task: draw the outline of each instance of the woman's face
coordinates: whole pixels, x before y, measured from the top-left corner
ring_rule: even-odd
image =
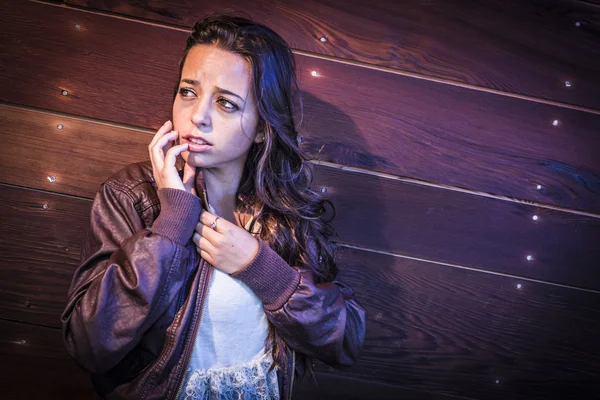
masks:
[[[182,157],[191,165],[202,168],[217,168],[229,173],[241,174],[249,150],[253,142],[263,140],[262,134],[257,139],[256,130],[259,119],[251,88],[251,66],[240,56],[209,45],[196,45],[189,52],[183,67],[178,93],[173,104],[173,115],[174,129],[179,131],[179,140],[181,144],[188,144],[188,150],[182,153]]]

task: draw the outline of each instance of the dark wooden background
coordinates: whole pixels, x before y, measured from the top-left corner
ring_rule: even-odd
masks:
[[[172,91],[177,80],[177,66],[190,25],[210,11],[239,11],[277,30],[294,47],[305,105],[301,146],[315,156],[316,182],[336,205],[342,279],[354,287],[368,312],[367,338],[362,356],[354,367],[340,372],[318,363],[318,384],[304,383],[296,388],[295,399],[597,399],[600,387],[600,2],[588,0],[461,0],[377,1],[311,0],[259,1],[131,0],[5,1],[1,3],[0,80],[0,387],[3,399],[95,399],[88,376],[70,360],[61,343],[59,321],[71,276],[78,263],[82,232],[86,229],[91,200],[102,181],[128,163],[144,159],[151,134],[170,117]]]

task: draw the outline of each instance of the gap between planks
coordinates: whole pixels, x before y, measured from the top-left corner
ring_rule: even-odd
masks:
[[[21,321],[14,319],[7,318],[3,317],[0,317],[0,321],[12,323],[19,324],[29,325],[39,327],[60,331],[61,329],[60,327],[52,326],[44,324],[35,323],[31,322]]]
[[[352,249],[360,251],[373,253],[400,258],[433,264],[466,270],[481,273],[495,275],[522,281],[527,281],[564,288],[592,293],[596,294],[600,294],[600,290],[579,287],[572,285],[568,285],[542,280],[488,270],[456,264],[439,261],[423,258],[410,256],[402,254],[368,248],[342,243],[337,243],[337,247]]]
[[[448,185],[434,183],[412,178],[403,177],[382,172],[372,171],[364,168],[348,166],[330,162],[315,160],[310,160],[312,164],[345,171],[367,175],[407,183],[464,193],[481,197],[504,201],[561,212],[593,218],[600,219],[600,214],[599,214],[552,205],[500,195],[491,194],[485,192]],[[112,127],[119,129],[126,129],[136,133],[140,133],[152,135],[155,134],[155,130],[86,117],[27,106],[12,104],[4,101],[0,101],[0,106],[31,111],[53,116],[70,118],[81,121]]]
[[[346,59],[297,49],[292,49],[292,53],[308,57],[315,58],[352,66],[384,72],[427,81],[459,87],[466,89],[488,93],[538,103],[600,115],[600,111],[592,108],[574,105],[557,101],[533,97],[516,93],[502,91],[497,89],[487,88],[475,85],[439,78],[432,77],[388,67],[381,66],[359,61]],[[90,9],[80,6],[69,4],[64,4],[48,3],[42,0],[28,0],[31,2],[51,6],[75,10],[87,13],[106,16],[112,18],[189,33],[191,33],[190,28],[164,22],[158,22],[145,19],[138,17],[127,16],[106,11]]]
[[[500,276],[524,281],[528,281],[543,284],[593,293],[600,294],[600,290],[584,288],[572,285],[568,285],[510,274],[503,273],[467,266],[411,256],[399,253],[390,252],[338,242],[333,243],[338,247],[351,249],[378,254],[417,261],[475,272]],[[0,186],[34,191],[41,193],[55,195],[91,202],[90,198],[45,190],[41,189],[33,188],[0,182]]]

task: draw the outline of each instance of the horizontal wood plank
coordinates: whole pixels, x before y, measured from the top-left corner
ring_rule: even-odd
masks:
[[[0,364],[0,387],[2,387],[2,398],[10,400],[51,399],[71,399],[90,400],[101,399],[95,393],[87,373],[76,365],[68,355],[63,344],[60,330],[15,322],[0,320],[0,356],[3,360]]]
[[[600,148],[600,138],[596,133],[600,115],[588,113],[470,90],[298,55],[298,69],[305,100],[305,109],[302,147],[320,160],[448,185],[586,211],[600,213],[600,162],[595,149]],[[24,3],[2,10],[1,16],[9,30],[1,62],[0,83],[3,89],[1,100],[138,126],[157,128],[171,116],[171,100],[181,48],[186,36],[185,32],[36,3]],[[123,46],[124,38],[128,38],[129,46]],[[39,30],[30,30],[31,23]]]
[[[346,372],[344,376],[384,382],[433,392],[452,394],[477,399],[595,399],[600,388],[600,346],[596,340],[600,327],[600,295],[581,291],[511,278],[344,248],[339,263],[342,269],[340,279],[353,287],[368,313],[367,336],[363,352],[357,364]],[[332,371],[320,364],[319,371]]]
[[[515,1],[464,0],[458,3],[443,1],[398,2],[394,0],[385,0],[367,4],[363,1],[327,0],[286,0],[274,2],[267,0],[252,1],[234,0],[223,3],[205,0],[170,0],[150,5],[131,0],[117,2],[110,0],[66,0],[69,4],[188,27],[207,14],[226,11],[237,11],[269,26],[279,33],[295,48],[315,53],[368,63],[437,78],[600,109],[600,66],[600,40],[595,33],[600,25],[600,8],[585,2],[550,0],[531,2]],[[572,86],[564,86],[567,80]]]
[[[600,290],[600,276],[596,273],[600,251],[600,219],[518,203],[416,184],[318,165],[314,187],[327,189],[326,196],[334,202],[338,214],[334,222],[341,242],[384,251],[570,285]],[[145,158],[146,142],[151,136],[136,131],[51,116],[39,112],[17,110],[11,107],[0,107],[0,116],[12,127],[0,134],[6,145],[1,151],[5,160],[0,167],[0,181],[91,198],[105,178],[131,162]],[[29,141],[29,132],[38,131],[39,141]],[[56,171],[57,180],[51,184],[45,177]],[[55,124],[62,120],[65,126],[57,131]],[[38,160],[42,161],[38,169],[30,170]]]
[[[566,398],[570,393],[581,399],[589,399],[599,389],[600,349],[595,339],[600,327],[600,294],[485,273],[350,249],[342,249],[338,262],[342,271],[340,279],[353,287],[368,313],[367,338],[364,350],[357,365],[344,372],[346,378],[373,381],[424,391],[476,398],[497,399]],[[57,326],[73,269],[66,261],[37,266],[35,262],[5,262],[3,258],[0,268],[3,272],[0,287],[1,300],[0,317]],[[41,242],[26,236],[21,242],[32,261],[39,258]],[[63,218],[65,236],[82,233],[76,227],[78,217]],[[8,288],[22,299],[29,299],[32,306],[28,309],[4,294]],[[327,373],[334,372],[319,364],[317,370]],[[25,276],[18,271],[26,269],[35,272]],[[28,311],[39,303],[41,312]],[[7,248],[6,238],[2,237],[2,249]],[[12,257],[10,247],[3,257]],[[1,232],[6,232],[7,224],[3,223]],[[63,271],[54,277],[53,269]]]
[[[304,91],[304,112],[301,147],[318,160],[446,185],[597,213],[600,213],[600,137],[597,133],[600,115],[592,114],[457,88],[320,60],[304,58],[300,63],[300,85]],[[311,76],[311,71],[317,71],[317,77]]]
[[[463,399],[462,397],[422,391],[361,379],[344,377],[343,372],[337,371],[335,374],[319,372],[315,373],[315,380],[307,378],[301,381],[296,381],[292,400],[396,400],[400,399],[405,400],[459,400]]]
[[[77,399],[84,400],[99,399],[93,390],[88,373],[77,367],[66,353],[59,329],[55,329],[8,321],[0,320],[0,353],[3,359],[0,369],[0,383],[3,389],[3,400],[27,400],[35,398],[58,399]],[[294,387],[294,400],[331,400],[335,399],[354,400],[369,400],[375,397],[379,400],[389,400],[401,398],[408,400],[444,400],[456,397],[428,393],[385,384],[329,374],[316,373],[317,383],[306,380],[297,382]]]
[[[83,235],[88,226],[91,201],[72,198],[55,194],[0,185],[0,202],[2,206],[2,214],[0,218],[0,276],[0,318],[37,324],[58,328],[60,324],[60,316],[66,304],[68,290],[72,276],[79,262],[80,252]]]
[[[0,182],[89,198],[93,198],[101,183],[113,173],[131,163],[149,159],[147,146],[153,136],[141,131],[84,121],[80,119],[0,105],[0,122],[5,128],[0,133],[0,140],[4,143],[0,150]]]
[[[341,242],[357,246],[503,273],[547,281],[600,290],[600,276],[598,272],[600,253],[600,219],[535,207],[529,205],[404,182],[322,166],[317,166],[314,187],[326,189],[326,197],[331,200],[336,208],[334,224]]]

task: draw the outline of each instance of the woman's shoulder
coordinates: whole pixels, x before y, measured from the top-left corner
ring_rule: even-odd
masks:
[[[114,190],[126,193],[127,195],[137,197],[141,196],[145,197],[149,196],[154,197],[156,196],[156,184],[153,175],[151,162],[148,160],[130,164],[118,171],[112,174],[102,185],[107,186]]]

